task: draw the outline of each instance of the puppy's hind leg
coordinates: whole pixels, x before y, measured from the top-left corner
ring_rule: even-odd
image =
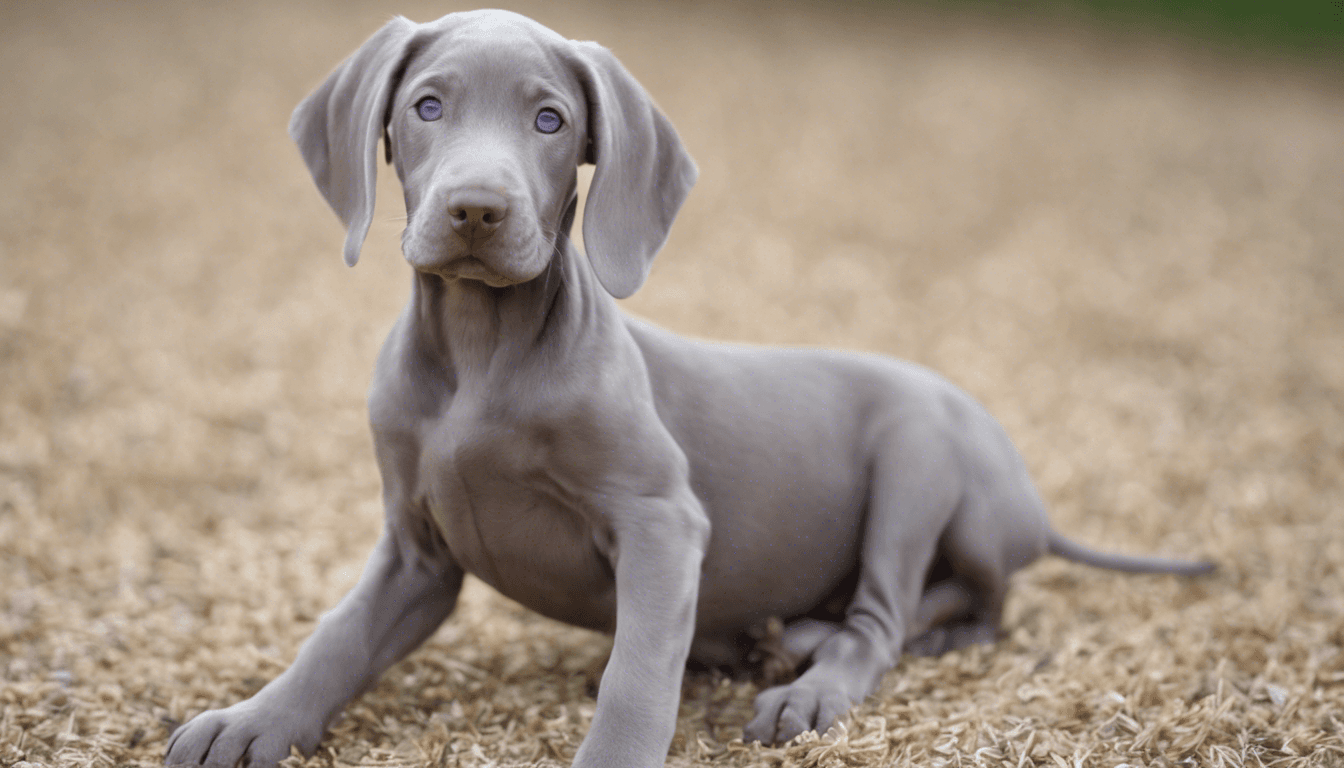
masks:
[[[793,683],[765,690],[756,699],[756,716],[744,730],[744,740],[771,743],[785,742],[806,730],[825,731],[854,704],[862,700],[898,660],[909,629],[917,615],[926,576],[942,532],[957,510],[961,496],[960,472],[950,445],[934,424],[921,430],[909,426],[887,443],[874,459],[872,485],[863,532],[859,583],[840,629],[817,645],[811,667]]]
[[[958,508],[943,534],[940,555],[950,568],[951,576],[929,587],[924,600],[941,593],[947,606],[955,603],[958,610],[910,634],[905,650],[914,655],[933,656],[974,644],[991,644],[998,640],[1010,575],[1040,557],[1046,551],[1048,531],[1044,505],[1019,461],[1002,461],[991,467],[982,466],[972,472],[978,481],[969,484]]]
[[[1006,580],[991,578],[982,581],[985,587],[976,587],[961,578],[950,579],[933,585],[925,594],[920,606],[920,620],[908,635],[904,650],[914,656],[937,656],[952,650],[975,644],[991,644],[997,640],[1001,613],[1006,590]]]
[[[973,614],[977,602],[975,596],[959,579],[951,578],[938,581],[930,585],[923,594],[915,618],[907,632],[907,638],[904,648],[905,652],[918,656],[937,656],[946,650],[950,642],[951,628],[958,626]]]

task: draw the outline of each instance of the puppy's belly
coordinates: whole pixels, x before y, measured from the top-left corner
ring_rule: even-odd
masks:
[[[750,643],[744,644],[744,635],[758,635],[770,617],[787,621],[804,616],[839,620],[852,594],[860,555],[862,513],[847,502],[828,506],[820,496],[800,499],[801,504],[743,510],[720,509],[713,513],[713,532],[704,565],[697,614],[697,649],[692,653],[707,664],[733,666],[740,662],[714,658],[716,649],[731,647],[741,653],[750,648]]]
[[[696,612],[696,657],[711,665],[736,665],[742,658],[723,659],[724,653],[739,656],[749,649],[742,636],[763,626],[771,616],[787,620],[811,613],[831,598],[857,565],[861,516],[845,493],[800,494],[784,505],[751,497],[754,509],[711,508],[711,538],[703,565]],[[494,472],[461,474],[450,469],[441,472],[427,495],[430,509],[457,563],[510,599],[549,618],[598,631],[614,632],[616,616],[615,580],[610,563],[599,548],[592,524],[583,514],[533,486]],[[844,501],[827,503],[839,495]]]

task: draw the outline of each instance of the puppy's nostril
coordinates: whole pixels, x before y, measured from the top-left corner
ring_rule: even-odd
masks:
[[[448,200],[448,211],[454,228],[463,234],[469,231],[476,234],[482,234],[495,228],[507,217],[508,203],[506,198],[499,194],[489,190],[477,188],[466,188],[455,191]]]

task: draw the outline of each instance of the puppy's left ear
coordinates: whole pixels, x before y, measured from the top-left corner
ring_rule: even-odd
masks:
[[[316,185],[347,229],[343,258],[349,267],[356,263],[374,214],[377,167],[377,144],[384,131],[389,100],[396,87],[395,79],[403,63],[411,40],[418,25],[402,17],[397,17],[383,27],[331,73],[325,81],[293,111],[288,132],[297,145]]]
[[[652,260],[665,241],[673,220],[699,174],[669,120],[658,110],[646,92],[609,50],[595,43],[575,42],[576,70],[588,101],[589,160],[596,166],[584,209],[583,236],[588,258],[602,286],[615,298],[627,298],[645,282]]]

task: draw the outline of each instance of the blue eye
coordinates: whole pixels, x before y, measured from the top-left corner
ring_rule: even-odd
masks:
[[[439,100],[433,97],[426,97],[416,104],[417,115],[424,121],[436,121],[442,116],[443,108]]]
[[[538,113],[535,123],[538,130],[546,134],[552,134],[559,130],[562,124],[562,120],[559,114],[555,110],[548,108],[544,108]]]

